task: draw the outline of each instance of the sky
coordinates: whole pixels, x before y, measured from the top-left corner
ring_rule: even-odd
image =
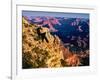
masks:
[[[61,17],[74,18],[87,18],[88,19],[89,18],[89,14],[87,13],[70,13],[64,12],[66,13],[62,12],[50,12],[36,11],[27,11],[23,10],[22,12],[22,16],[28,16],[26,17],[37,16],[48,16],[57,17]]]

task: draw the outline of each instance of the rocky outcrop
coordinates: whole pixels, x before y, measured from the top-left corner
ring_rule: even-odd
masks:
[[[44,40],[43,42],[39,37],[36,30],[38,26],[37,25],[29,24],[27,20],[23,17],[23,30],[22,34],[23,32],[22,39],[23,39],[22,46],[23,47],[22,54],[23,68],[38,68],[53,67],[60,67],[62,66],[61,61],[61,59],[63,59],[62,49],[61,51],[60,46],[60,40],[56,35],[55,37],[51,35],[48,28],[41,27],[43,31],[41,32],[45,31],[46,33],[46,35],[45,35],[47,38],[49,42],[48,43]]]

